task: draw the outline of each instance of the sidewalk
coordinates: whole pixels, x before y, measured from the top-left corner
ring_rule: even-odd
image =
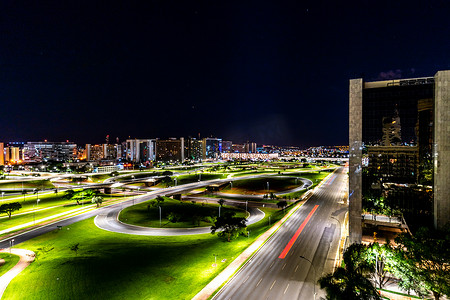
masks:
[[[7,287],[14,277],[18,275],[22,271],[33,261],[35,257],[35,253],[33,251],[22,249],[18,249],[14,248],[10,249],[4,249],[0,250],[0,252],[8,253],[9,251],[13,254],[20,256],[19,262],[6,273],[0,277],[0,298],[2,298],[3,294]]]

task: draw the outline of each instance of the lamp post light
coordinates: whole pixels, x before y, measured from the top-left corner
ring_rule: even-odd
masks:
[[[162,211],[161,210],[161,206],[159,206],[159,210],[160,220],[160,228],[162,226],[161,223],[161,217]]]
[[[13,239],[11,239],[10,242],[10,249],[9,253],[10,251],[10,257],[11,255],[11,249],[13,246],[15,240]]]
[[[5,192],[3,192],[1,193],[2,197],[2,202],[3,200],[3,199]]]
[[[175,184],[176,187],[177,185],[177,178],[174,178]]]
[[[221,211],[221,206],[219,204],[219,217],[220,219]]]
[[[248,199],[246,202],[246,211],[248,211]]]
[[[310,263],[313,268],[314,274],[313,284],[314,290],[314,300],[316,300],[316,293],[315,288],[316,284],[315,279],[316,281],[316,271],[314,266],[310,260],[303,256],[300,256],[300,258],[304,259]]]
[[[269,182],[267,182],[267,191],[269,194]]]
[[[271,219],[270,215],[268,219],[269,223],[269,227],[271,224]]]
[[[232,190],[233,186],[232,182],[230,180],[230,187],[231,185],[230,189]]]
[[[214,268],[215,266],[216,268],[217,263],[216,265],[216,260],[218,255],[217,254],[213,254],[213,255],[215,258]]]

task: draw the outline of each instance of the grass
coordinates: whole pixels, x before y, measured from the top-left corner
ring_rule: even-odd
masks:
[[[248,179],[233,181],[233,188],[224,190],[224,192],[228,193],[237,194],[261,194],[274,193],[283,191],[293,189],[297,187],[303,183],[294,177],[290,178],[280,177],[265,177],[263,178],[258,178]],[[269,190],[267,190],[267,181],[269,184]]]
[[[209,234],[173,237],[156,237],[127,235],[105,231],[94,226],[92,218],[43,235],[21,244],[20,247],[38,252],[38,260],[34,262],[10,283],[4,295],[5,299],[103,299],[190,299],[221,271],[262,233],[268,229],[267,219],[270,212],[272,224],[283,215],[279,210],[263,209],[267,213],[264,220],[249,226],[250,237],[240,237],[230,243],[226,242],[214,235]],[[77,254],[69,249],[74,243],[79,243],[79,250]],[[217,267],[213,267],[214,259],[213,254],[217,254]],[[48,252],[38,249],[44,247],[48,249],[55,248]]]
[[[28,189],[32,188],[36,188],[43,189],[41,188],[48,189],[55,188],[55,186],[48,180],[31,180],[33,181],[13,182],[7,183],[9,182],[0,183],[0,190],[3,189],[15,189],[20,190],[22,189],[22,185],[23,183],[23,188]]]
[[[91,181],[95,183],[100,183],[107,179],[111,178],[112,176],[108,174],[101,174],[97,175],[93,175],[89,177],[93,180]]]
[[[24,202],[23,197],[11,199],[11,201],[5,201],[5,203],[10,202],[18,202],[23,206],[20,210],[13,212],[11,218],[7,217],[6,213],[0,215],[0,230],[5,230],[12,227],[31,222],[57,214],[71,211],[83,207],[80,205],[76,205],[76,200],[67,200],[63,198],[64,193],[60,193],[56,194],[52,193],[48,194],[39,194],[39,203],[36,207],[36,195],[27,195]],[[110,199],[120,199],[119,197],[112,195],[100,195],[104,197],[104,203],[107,204]],[[91,204],[90,198],[82,202],[85,204]],[[49,209],[42,210],[42,209],[47,208]]]
[[[21,258],[17,255],[6,253],[0,253],[0,258],[5,260],[5,262],[4,264],[0,266],[0,276],[1,276],[7,272],[13,267],[17,264],[20,259]]]
[[[185,228],[209,226],[213,225],[213,218],[218,216],[218,204],[211,204],[184,202],[182,202],[164,196],[165,200],[161,205],[162,211],[162,227],[167,228]],[[126,223],[140,226],[151,227],[160,227],[159,212],[159,208],[149,206],[151,200],[124,209],[119,216],[119,220]],[[236,213],[236,217],[245,217],[246,213],[243,210],[228,206],[225,206],[220,209],[222,214],[228,211],[232,211]],[[168,220],[167,215],[172,212],[179,216],[180,220],[176,223],[172,223]],[[193,219],[193,216],[199,216],[199,222]]]

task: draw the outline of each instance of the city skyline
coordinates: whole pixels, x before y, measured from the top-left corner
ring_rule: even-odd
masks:
[[[450,67],[448,60],[449,44],[444,42],[450,28],[445,14],[448,3],[433,1],[424,5],[409,1],[407,5],[396,3],[377,7],[366,2],[353,6],[328,3],[307,4],[301,3],[253,4],[249,3],[180,3],[174,6],[167,3],[152,2],[139,5],[110,3],[106,6],[61,3],[21,5],[15,2],[3,3],[0,15],[3,29],[1,67],[2,82],[0,98],[4,106],[0,125],[2,129],[0,141],[61,141],[70,140],[79,143],[102,143],[107,134],[122,141],[128,138],[199,136],[203,137],[216,136],[239,142],[250,140],[260,144],[307,146],[348,144],[348,79],[362,77],[368,80],[422,77]]]

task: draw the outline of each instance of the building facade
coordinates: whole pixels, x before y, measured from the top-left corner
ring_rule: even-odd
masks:
[[[379,201],[403,213],[408,223],[434,223],[435,228],[441,228],[450,221],[450,188],[450,122],[449,118],[450,80],[450,71],[439,71],[432,77],[369,82],[365,82],[361,79],[350,80],[349,104],[349,209],[350,219],[349,226],[351,242],[361,242],[362,226],[361,218],[362,210]]]
[[[204,138],[203,141],[203,155],[204,159],[218,159],[222,150],[222,139],[216,138]]]
[[[156,140],[156,161],[163,162],[167,162],[171,161],[173,162],[178,161],[183,162],[185,158],[184,152],[185,148],[184,143],[184,138],[176,139],[172,138],[167,140]]]
[[[37,161],[48,160],[64,162],[73,161],[76,157],[77,146],[75,143],[67,142],[46,142],[28,142],[24,145],[23,152],[23,156],[25,161]]]
[[[147,162],[155,160],[155,145],[156,139],[127,139],[126,142],[126,156],[127,160],[137,163]]]

